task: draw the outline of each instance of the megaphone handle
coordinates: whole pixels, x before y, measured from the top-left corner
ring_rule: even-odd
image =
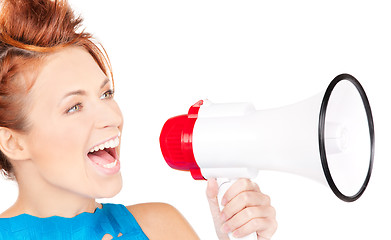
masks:
[[[218,177],[217,182],[219,186],[218,196],[218,201],[220,209],[221,211],[223,208],[222,204],[221,206],[221,201],[223,197],[226,192],[232,185],[236,180],[237,179],[227,179],[219,178]],[[230,239],[231,240],[257,240],[257,235],[255,232],[251,234],[241,238],[236,238],[232,236],[232,233],[229,233],[228,235]]]

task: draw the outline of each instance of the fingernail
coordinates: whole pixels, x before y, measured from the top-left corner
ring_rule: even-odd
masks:
[[[229,233],[230,231],[229,226],[226,224],[225,224],[221,227],[221,231],[225,233]]]
[[[222,206],[225,206],[227,204],[227,200],[224,198],[222,198],[221,203]]]
[[[223,221],[227,220],[226,219],[226,215],[225,214],[221,212],[220,215],[220,219]]]

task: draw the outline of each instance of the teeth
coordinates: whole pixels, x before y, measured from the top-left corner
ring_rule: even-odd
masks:
[[[96,146],[89,151],[91,153],[95,151],[104,150],[102,149],[109,148],[114,148],[118,146],[120,141],[118,137],[115,137],[117,138],[108,141],[97,146]]]
[[[104,165],[102,166],[105,168],[113,168],[115,165],[116,167],[117,161],[116,159],[114,162]]]

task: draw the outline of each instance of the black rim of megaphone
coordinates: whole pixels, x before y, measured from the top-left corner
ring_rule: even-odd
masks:
[[[320,111],[319,124],[318,134],[319,138],[319,145],[322,165],[325,176],[330,187],[336,196],[342,200],[348,202],[352,202],[358,199],[364,192],[368,184],[371,175],[374,157],[374,127],[372,114],[369,102],[366,94],[363,88],[359,82],[356,78],[349,74],[340,74],[330,83],[325,93],[322,103]],[[369,129],[371,145],[370,148],[371,152],[367,175],[365,180],[359,191],[355,194],[351,196],[347,196],[342,193],[335,184],[333,179],[331,175],[326,154],[324,136],[325,138],[325,120],[327,108],[328,103],[332,92],[335,86],[342,80],[345,80],[350,82],[355,86],[359,93],[363,102],[366,112]]]

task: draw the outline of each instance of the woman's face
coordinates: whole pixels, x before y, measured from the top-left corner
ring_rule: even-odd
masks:
[[[111,197],[118,193],[122,186],[122,180],[120,172],[119,153],[119,143],[123,122],[121,111],[113,98],[113,84],[102,71],[89,53],[82,48],[76,47],[68,47],[47,57],[32,89],[29,98],[31,106],[28,113],[28,121],[31,126],[30,131],[24,136],[26,145],[30,156],[28,163],[34,173],[42,180],[50,185],[89,197],[97,198],[102,197]]]

